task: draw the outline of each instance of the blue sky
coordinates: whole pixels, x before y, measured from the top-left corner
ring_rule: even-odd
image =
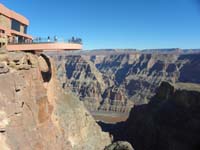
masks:
[[[30,20],[30,26],[28,31],[31,35],[44,37],[57,35],[59,37],[69,38],[72,36],[82,37],[84,44],[84,49],[116,48],[135,48],[139,49],[150,48],[200,48],[200,0],[0,0],[5,6],[22,14]]]

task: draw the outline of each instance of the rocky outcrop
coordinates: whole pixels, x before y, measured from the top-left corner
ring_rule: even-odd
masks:
[[[119,141],[117,142],[116,142],[106,147],[104,150],[134,150],[130,143],[123,141]]]
[[[5,150],[16,150],[20,149],[27,150],[62,150],[60,149],[69,150],[101,150],[111,143],[110,136],[106,133],[102,132],[100,127],[96,123],[88,111],[84,107],[83,103],[71,93],[65,93],[60,87],[55,75],[55,68],[53,62],[47,57],[43,55],[39,56],[28,53],[17,52],[15,53],[8,53],[1,57],[0,68],[0,125],[0,149]]]
[[[159,88],[155,96],[151,100],[148,104],[136,106],[131,110],[130,115],[127,121],[116,125],[111,125],[101,124],[104,129],[111,132],[113,135],[115,140],[126,140],[132,144],[136,150],[198,150],[200,147],[200,109],[200,85],[189,83],[178,83],[173,85],[167,82],[163,82]]]
[[[8,66],[7,68],[6,65],[3,63],[1,63],[0,66],[0,74],[4,74],[9,72]]]
[[[171,49],[162,51],[161,50],[151,51],[137,51],[131,50],[117,51],[92,51],[76,53],[68,53],[60,55],[61,56],[52,55],[56,61],[60,80],[62,80],[62,84],[66,91],[71,90],[77,94],[84,103],[87,108],[91,111],[115,112],[128,113],[133,105],[147,104],[152,96],[155,95],[156,88],[159,86],[162,81],[168,81],[172,83],[183,82],[200,83],[200,56],[199,51],[189,53],[189,50]],[[61,73],[65,71],[65,74]]]

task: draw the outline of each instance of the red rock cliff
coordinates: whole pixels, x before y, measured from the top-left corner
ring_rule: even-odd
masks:
[[[16,150],[20,149],[27,150],[66,150],[70,149],[79,150],[100,150],[111,143],[108,133],[103,133],[99,127],[80,101],[71,93],[67,94],[62,91],[57,82],[53,63],[45,55],[41,56],[28,53],[5,53],[0,55],[0,149],[11,150]]]

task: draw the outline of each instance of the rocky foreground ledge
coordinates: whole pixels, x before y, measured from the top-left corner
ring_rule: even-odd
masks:
[[[163,82],[158,89],[156,94],[151,100],[148,104],[140,105],[136,106],[131,110],[129,118],[126,122],[119,123],[116,125],[111,125],[100,123],[104,130],[105,131],[109,131],[114,136],[114,140],[122,140],[130,142],[136,150],[200,150],[200,85],[188,83],[178,83],[173,85],[167,82]]]
[[[60,88],[55,76],[55,68],[53,63],[49,58],[44,55],[37,55],[29,53],[17,52],[13,53],[1,53],[0,56],[0,149],[3,150],[78,150],[101,150],[111,143],[111,139],[107,133],[102,132],[100,127],[96,123],[92,117],[84,107],[82,103],[72,94],[65,94]]]

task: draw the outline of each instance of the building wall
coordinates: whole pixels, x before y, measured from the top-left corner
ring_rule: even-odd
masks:
[[[28,18],[27,20],[24,16],[23,16],[11,10],[10,10],[1,4],[0,5],[0,47],[1,47],[8,44],[9,43],[22,43],[28,39],[32,39],[32,37],[28,35],[27,34],[27,28],[29,24]]]
[[[10,18],[9,18],[5,16],[0,14],[0,25],[6,28],[11,29],[11,22]]]
[[[27,32],[27,26],[21,24],[20,27],[20,32],[26,34]]]
[[[27,26],[22,24],[19,22],[13,19],[11,19],[5,16],[0,14],[0,25],[8,29],[11,29],[19,32],[22,33],[26,34]]]

